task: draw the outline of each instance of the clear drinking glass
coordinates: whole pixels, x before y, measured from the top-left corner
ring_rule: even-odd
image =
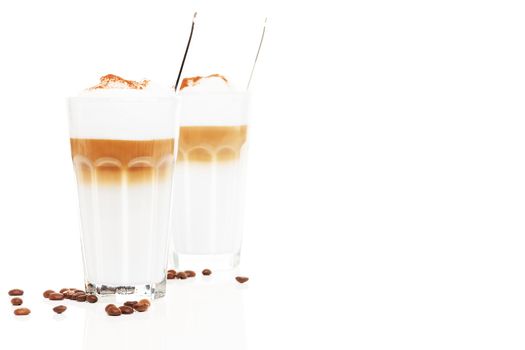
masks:
[[[248,4],[244,10],[232,11],[217,9],[211,11],[199,10],[195,22],[193,37],[188,52],[186,63],[181,72],[182,81],[179,92],[181,99],[180,117],[181,121],[179,148],[174,174],[174,196],[172,202],[173,259],[176,268],[198,268],[203,267],[215,269],[232,268],[239,264],[242,237],[248,122],[249,89],[252,79],[255,65],[264,35],[265,21],[258,12],[247,11],[253,6]]]
[[[89,95],[69,98],[70,138],[73,162],[78,185],[78,195],[80,204],[82,249],[83,253],[86,291],[103,296],[111,295],[132,294],[154,298],[162,297],[165,293],[168,238],[173,165],[178,143],[177,97],[163,97],[143,96],[139,91],[114,96]]]
[[[173,208],[172,223],[174,260],[176,267],[191,267],[230,268],[238,265],[239,261],[242,236],[248,121],[248,93],[243,92],[215,93],[182,93],[180,110],[181,124],[178,154],[174,173]]]

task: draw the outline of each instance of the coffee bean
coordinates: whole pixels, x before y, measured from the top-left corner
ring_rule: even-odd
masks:
[[[80,294],[82,295],[77,295],[76,297],[76,301],[79,302],[86,302],[87,298],[86,294]]]
[[[179,279],[183,279],[183,280],[187,278],[187,276],[185,272],[178,272],[176,276]]]
[[[113,305],[113,306],[106,309],[106,313],[110,316],[120,316],[122,314],[121,310],[117,307]]]
[[[177,272],[173,269],[171,269],[166,272],[176,274]]]
[[[98,297],[95,295],[87,295],[86,300],[87,302],[92,303],[96,303],[98,301]]]
[[[146,304],[148,307],[152,305],[151,304],[150,300],[146,299],[143,299],[141,300],[137,303]]]
[[[142,299],[137,303],[133,305],[133,307],[136,311],[140,312],[144,312],[147,311],[147,310],[151,304],[151,302],[147,299]]]
[[[192,278],[196,276],[196,273],[195,272],[191,270],[187,270],[186,272],[185,270],[185,275],[186,273],[187,277]]]
[[[30,309],[26,308],[18,308],[14,310],[14,314],[18,316],[25,316],[30,314]]]
[[[50,294],[55,293],[53,290],[46,290],[43,294],[44,298],[49,298]]]
[[[13,289],[8,292],[8,294],[11,296],[22,296],[24,293],[24,291],[20,289]]]
[[[11,300],[12,305],[17,306],[22,305],[23,301],[21,298],[17,297],[13,298]]]
[[[241,284],[246,282],[250,279],[248,277],[244,277],[238,276],[234,278]]]
[[[150,307],[146,304],[142,303],[138,303],[133,306],[133,308],[138,312],[145,312]]]
[[[70,290],[69,288],[62,288],[62,290],[61,288],[59,292],[62,293],[63,293]]]
[[[134,313],[134,311],[133,307],[128,306],[124,305],[122,306],[119,307],[119,308],[122,314],[130,314]]]
[[[124,303],[125,306],[129,306],[132,307],[139,302],[136,301],[128,301]]]
[[[86,293],[82,291],[76,291],[71,297],[72,300],[82,301],[86,301]]]
[[[170,272],[168,272],[167,275],[167,279],[171,280],[174,279],[175,279],[176,275],[176,273]]]
[[[10,301],[13,306],[19,306],[23,304],[23,300],[21,298],[15,297],[16,298],[12,298],[11,301]]]
[[[204,276],[208,276],[212,274],[212,271],[209,269],[204,269],[202,272],[202,273]]]
[[[62,300],[64,299],[64,295],[60,293],[51,293],[49,296],[49,300]]]
[[[108,309],[112,308],[116,308],[117,306],[113,304],[108,304],[105,308],[106,313],[108,310]]]
[[[63,305],[61,305],[54,307],[53,310],[55,312],[58,314],[60,314],[64,312],[67,308],[67,307]]]

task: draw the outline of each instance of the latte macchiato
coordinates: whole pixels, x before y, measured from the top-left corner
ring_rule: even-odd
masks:
[[[88,292],[104,295],[111,294],[138,294],[153,297],[164,296],[168,232],[173,165],[177,149],[178,125],[176,121],[177,98],[170,92],[151,89],[148,81],[138,82],[125,80],[112,74],[102,78],[100,83],[78,97],[70,99],[70,139],[73,162],[77,178],[82,228],[82,240],[85,268],[86,288]]]
[[[175,168],[172,224],[175,265],[181,267],[211,267],[215,268],[232,267],[238,264],[242,235],[242,226],[247,135],[248,126],[246,109],[248,100],[246,93],[231,92],[226,84],[227,80],[223,77],[215,74],[210,76],[185,79],[182,84],[180,116],[181,123],[178,154]]]

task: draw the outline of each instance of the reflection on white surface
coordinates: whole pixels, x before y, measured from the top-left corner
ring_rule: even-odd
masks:
[[[153,302],[148,312],[109,318],[104,311],[106,303],[98,303],[86,310],[85,327],[83,346],[84,350],[114,348],[137,349],[172,349],[176,347],[182,349],[226,349],[230,350],[245,349],[246,345],[242,291],[242,286],[237,285],[230,274],[223,276],[215,274],[207,278],[199,276],[194,279],[169,281],[166,297]]]

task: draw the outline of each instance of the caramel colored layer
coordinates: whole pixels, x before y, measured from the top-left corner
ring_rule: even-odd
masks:
[[[180,133],[178,154],[177,161],[205,162],[220,161],[231,161],[239,158],[241,149],[246,141],[247,129],[246,125],[240,126],[186,126],[180,128]]]
[[[143,183],[156,181],[171,177],[173,163],[174,139],[153,140],[141,141],[85,139],[71,139],[72,157],[79,182],[85,183],[110,184],[120,184],[124,182],[133,183]]]

